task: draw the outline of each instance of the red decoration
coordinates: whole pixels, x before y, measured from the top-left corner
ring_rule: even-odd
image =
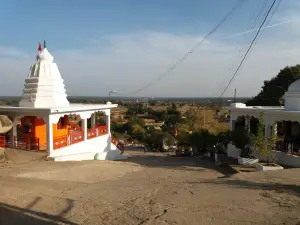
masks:
[[[42,51],[41,43],[39,41],[38,50],[39,52]]]

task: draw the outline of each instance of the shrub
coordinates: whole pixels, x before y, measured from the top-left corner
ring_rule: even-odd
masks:
[[[259,119],[257,134],[252,136],[251,141],[254,152],[258,153],[261,157],[265,158],[268,163],[271,163],[275,161],[275,155],[273,152],[274,147],[275,149],[277,135],[276,134],[276,126],[273,126],[272,133],[271,137],[269,139],[265,137],[264,132],[264,117],[263,113],[261,113]]]
[[[236,148],[243,150],[249,145],[251,140],[248,134],[244,128],[239,128],[237,129],[231,133],[231,139]]]

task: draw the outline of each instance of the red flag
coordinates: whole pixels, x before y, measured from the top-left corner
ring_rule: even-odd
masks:
[[[38,50],[39,52],[42,51],[41,43],[39,41]]]

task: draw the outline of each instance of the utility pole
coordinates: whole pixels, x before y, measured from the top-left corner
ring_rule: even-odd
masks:
[[[236,89],[235,87],[234,94],[234,103],[236,103]]]

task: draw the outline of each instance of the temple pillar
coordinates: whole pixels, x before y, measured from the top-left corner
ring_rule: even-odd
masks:
[[[81,120],[81,123],[84,135],[84,140],[87,140],[87,119],[85,118]]]
[[[273,135],[277,137],[277,122],[274,122],[272,128],[272,135]]]
[[[268,138],[270,137],[270,125],[265,125],[265,137]]]
[[[234,131],[235,130],[235,126],[236,120],[230,120],[230,131]]]
[[[11,139],[12,147],[15,147],[16,146],[17,136],[17,122],[19,117],[14,117],[12,122],[13,122],[12,126]]]
[[[50,115],[49,115],[43,120],[45,120],[46,126],[46,131],[47,143],[46,141],[47,145],[47,150],[49,154],[51,154],[53,150],[53,126],[52,119]]]
[[[107,110],[106,115],[106,121],[107,131],[109,135],[111,133],[110,128],[110,110]]]
[[[96,120],[96,113],[93,113],[91,116],[91,128],[95,128]]]
[[[250,134],[250,117],[249,116],[245,116],[245,127],[247,134]]]

